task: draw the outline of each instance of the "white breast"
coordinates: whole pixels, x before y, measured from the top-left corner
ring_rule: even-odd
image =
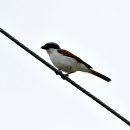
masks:
[[[57,68],[62,70],[63,71],[68,73],[77,71],[77,66],[78,62],[74,59],[70,57],[65,56],[59,53],[58,53],[56,49],[50,49],[47,51],[52,62]]]

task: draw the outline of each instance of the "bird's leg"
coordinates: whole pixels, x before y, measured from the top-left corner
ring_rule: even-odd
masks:
[[[59,71],[60,72],[62,73],[61,69],[58,69],[58,72],[54,72],[56,73],[57,76]]]
[[[69,77],[69,74],[74,73],[72,72],[65,74],[65,76]]]
[[[67,74],[65,74],[66,77],[70,77],[69,76],[68,72]]]

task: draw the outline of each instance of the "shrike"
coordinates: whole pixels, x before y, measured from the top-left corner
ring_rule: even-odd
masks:
[[[63,49],[61,49],[59,45],[53,42],[48,42],[50,43],[47,43],[43,46],[41,48],[46,50],[49,55],[50,58],[55,67],[59,68],[58,69],[63,71],[67,73],[67,75],[68,75],[77,71],[87,72],[96,76],[104,80],[109,82],[110,80],[111,82],[111,79],[100,73],[94,70],[93,69],[91,66],[75,55],[68,51]]]

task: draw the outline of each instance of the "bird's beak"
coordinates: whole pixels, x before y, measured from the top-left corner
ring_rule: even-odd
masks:
[[[42,49],[46,49],[44,45],[40,48]]]

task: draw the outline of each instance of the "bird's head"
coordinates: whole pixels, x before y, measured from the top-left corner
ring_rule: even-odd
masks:
[[[52,42],[48,42],[50,43],[47,43],[40,48],[43,49],[48,50],[51,49],[60,49],[60,46],[56,43]]]

